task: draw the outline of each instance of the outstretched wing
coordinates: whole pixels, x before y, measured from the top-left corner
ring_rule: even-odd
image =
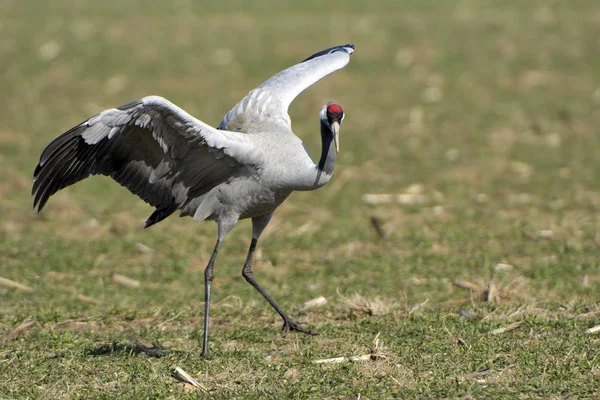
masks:
[[[35,206],[40,212],[52,194],[91,175],[100,174],[109,176],[158,210],[147,221],[147,226],[160,221],[195,198],[200,196],[231,177],[242,168],[255,166],[259,161],[251,136],[216,129],[196,119],[166,99],[156,96],[149,96],[118,108],[106,110],[69,130],[49,144],[43,152],[34,173],[33,193]]]
[[[288,113],[288,108],[292,101],[303,91],[322,78],[346,66],[354,49],[353,44],[347,44],[330,48],[317,53],[298,64],[291,67],[275,75],[253,90],[234,107],[224,118],[218,128],[231,131],[238,131],[252,133],[262,133],[277,130],[291,131],[291,123]]]

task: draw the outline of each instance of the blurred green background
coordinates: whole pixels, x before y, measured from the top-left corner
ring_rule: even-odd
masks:
[[[404,320],[415,305],[425,304],[427,318],[407,323],[424,324],[444,336],[439,315],[457,315],[459,307],[476,307],[478,316],[530,307],[532,318],[567,320],[586,327],[597,309],[600,286],[600,74],[600,4],[594,1],[351,1],[347,2],[189,1],[5,1],[0,2],[0,276],[32,287],[31,293],[0,287],[0,330],[6,334],[4,372],[12,377],[4,388],[6,397],[49,393],[65,395],[62,384],[39,383],[39,392],[21,387],[11,354],[42,361],[33,343],[58,351],[71,342],[79,364],[90,362],[82,350],[96,343],[123,337],[111,329],[127,320],[133,332],[199,354],[197,335],[201,335],[203,271],[216,237],[216,225],[173,217],[145,231],[140,228],[153,209],[106,177],[94,177],[55,194],[40,216],[31,211],[31,177],[41,151],[53,138],[93,114],[154,93],[165,97],[214,127],[237,101],[268,77],[322,49],[338,44],[355,43],[356,51],[347,67],[319,82],[298,97],[289,110],[294,130],[315,156],[319,153],[318,112],[327,101],[338,101],[346,112],[336,173],[331,183],[319,191],[293,194],[278,211],[258,246],[255,277],[288,310],[320,295],[330,299],[325,308],[300,313],[303,324],[325,332],[319,339],[304,339],[297,350],[307,360],[320,351],[352,350],[328,341],[346,329],[363,338],[392,327],[387,319]],[[226,345],[232,330],[242,337],[256,331],[276,340],[279,320],[239,274],[250,239],[250,224],[245,220],[228,236],[216,264],[213,346],[224,364],[231,355]],[[399,393],[462,396],[467,392],[446,385],[452,370],[428,378],[416,372]],[[339,376],[343,383],[318,386],[321,398],[342,393],[357,394],[375,378],[356,378],[354,366]],[[57,334],[52,325],[69,319],[106,321],[97,332]],[[354,295],[384,304],[387,317],[357,316],[348,301]],[[239,392],[216,391],[224,396],[294,395],[274,380],[270,392],[257,384]],[[401,201],[376,205],[363,201],[364,194],[402,194]],[[164,333],[154,325],[135,324],[141,317],[179,325],[177,331]],[[141,283],[135,290],[112,282],[111,273],[123,274]],[[37,322],[32,332],[14,335],[14,328],[29,317]],[[573,378],[566,374],[539,396],[555,394]],[[584,388],[597,367],[597,359],[578,376]],[[264,345],[251,336],[246,344],[260,355]],[[390,353],[401,352],[402,340],[388,340]],[[158,397],[161,389],[151,385],[145,395]],[[519,372],[525,381],[533,370],[525,368]],[[288,379],[296,385],[304,380],[302,374]],[[224,375],[216,382],[225,382],[240,371]],[[574,347],[591,340],[576,336]],[[96,299],[94,304],[80,300],[82,295]],[[433,390],[425,383],[440,378]],[[33,370],[34,381],[46,372]],[[269,367],[267,361],[248,370]],[[401,364],[419,370],[406,359]]]

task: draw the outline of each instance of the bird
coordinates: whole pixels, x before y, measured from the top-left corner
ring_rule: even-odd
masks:
[[[347,44],[325,49],[276,74],[252,90],[229,111],[217,128],[200,121],[163,97],[151,95],[116,108],[107,109],[75,126],[52,141],[43,151],[34,173],[32,192],[35,207],[39,213],[54,193],[91,175],[107,175],[156,209],[145,222],[145,228],[155,225],[179,209],[181,216],[191,216],[196,221],[212,220],[217,222],[217,240],[204,272],[204,327],[202,357],[206,359],[208,351],[210,303],[215,261],[224,238],[240,219],[252,219],[252,239],[242,271],[243,278],[258,291],[283,319],[282,332],[296,331],[311,335],[316,334],[293,321],[257,282],[252,272],[252,261],[259,237],[270,221],[276,208],[294,191],[314,190],[328,183],[332,177],[339,148],[339,130],[345,115],[341,105],[333,102],[327,103],[319,112],[322,152],[317,164],[313,161],[304,143],[292,131],[288,107],[299,94],[319,80],[347,65],[355,45]]]

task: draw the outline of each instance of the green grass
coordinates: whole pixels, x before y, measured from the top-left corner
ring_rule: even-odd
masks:
[[[596,398],[600,387],[600,337],[584,331],[598,324],[600,283],[600,102],[600,5],[590,0],[563,2],[532,1],[350,2],[345,4],[314,2],[191,2],[106,2],[98,6],[63,0],[50,3],[9,1],[0,4],[0,88],[0,276],[32,287],[29,293],[0,286],[0,398],[359,398]],[[290,108],[294,129],[314,155],[319,153],[318,112],[325,102],[336,100],[346,109],[338,164],[333,182],[319,191],[293,194],[278,211],[259,244],[254,276],[287,311],[320,336],[279,335],[280,320],[240,274],[250,238],[251,225],[243,220],[227,238],[217,259],[209,360],[201,360],[203,270],[215,242],[216,226],[173,217],[146,231],[140,228],[153,209],[107,178],[95,177],[57,193],[39,216],[31,210],[31,175],[42,150],[54,137],[93,114],[149,94],[161,94],[204,121],[215,125],[244,94],[273,74],[323,48],[349,42],[357,46],[350,65],[305,91]],[[366,193],[406,193],[411,186],[426,196],[425,204],[369,206],[361,200]],[[178,365],[210,389],[209,394],[187,389],[169,374]],[[370,361],[319,365],[314,360],[374,353],[384,356]],[[167,347],[172,353],[160,358],[135,351],[137,340]],[[329,301],[318,309],[300,310],[299,305],[321,295]],[[114,272],[141,282],[135,289],[112,282]],[[233,61],[220,66],[217,55],[229,50]],[[386,238],[381,238],[371,223],[372,216],[380,222]],[[493,331],[520,322],[512,331]],[[155,251],[140,251],[140,243]]]

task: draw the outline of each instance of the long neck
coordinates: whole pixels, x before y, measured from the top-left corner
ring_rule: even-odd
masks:
[[[322,120],[321,121],[322,152],[318,165],[319,172],[325,172],[330,178],[333,173],[335,166],[336,155],[336,151],[334,143],[334,138],[333,133],[328,125]]]
[[[311,185],[311,189],[315,189],[321,187],[327,183],[328,183],[332,176],[335,167],[336,151],[334,141],[333,133],[328,125],[321,119],[322,154],[319,161],[315,168],[317,173],[315,178]]]
[[[322,152],[319,162],[316,165],[311,163],[312,167],[307,169],[303,169],[301,175],[295,177],[291,187],[295,190],[313,190],[321,187],[328,183],[332,176],[335,166],[336,152],[333,135],[330,128],[321,120]]]

